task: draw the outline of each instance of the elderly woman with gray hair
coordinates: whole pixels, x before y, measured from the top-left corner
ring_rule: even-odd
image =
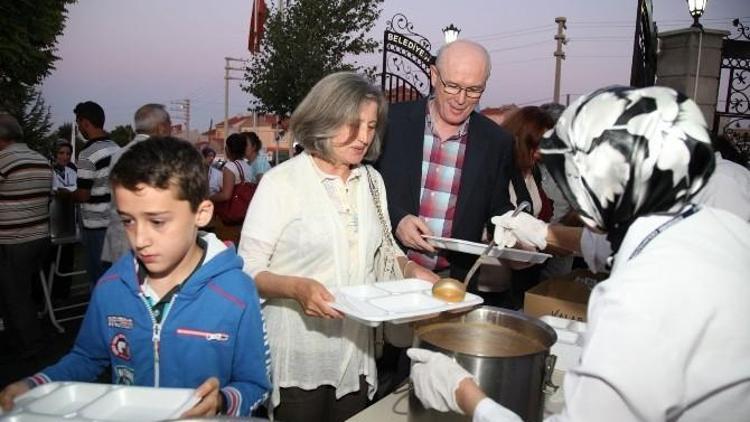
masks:
[[[241,236],[239,254],[245,261],[245,271],[254,277],[261,297],[266,299],[264,309],[272,358],[273,404],[276,418],[286,421],[307,420],[343,421],[364,408],[377,389],[373,329],[348,319],[329,305],[335,299],[329,289],[341,286],[372,284],[376,281],[375,254],[385,244],[393,245],[388,220],[385,186],[378,172],[361,161],[373,161],[378,155],[387,113],[387,104],[381,92],[362,77],[353,73],[342,72],[327,76],[315,85],[291,116],[290,129],[293,139],[304,146],[305,151],[268,172],[263,178],[248,210]],[[395,246],[396,261],[405,276],[437,281],[435,274],[410,261]]]
[[[727,211],[691,203],[714,170],[714,159],[701,111],[693,101],[665,86],[645,88],[610,87],[582,97],[565,110],[553,131],[547,133],[541,144],[542,159],[562,192],[590,229],[605,233],[615,252],[611,277],[594,287],[588,304],[588,327],[581,359],[566,372],[564,384],[565,407],[561,414],[549,417],[549,421],[750,421],[750,331],[744,325],[750,293],[750,225]],[[474,414],[474,422],[521,421],[513,412],[488,399],[466,371],[444,355],[411,348],[412,374],[416,393],[428,407]],[[529,245],[538,243],[518,230],[529,217],[506,215],[493,218],[496,240],[505,241],[508,234]]]

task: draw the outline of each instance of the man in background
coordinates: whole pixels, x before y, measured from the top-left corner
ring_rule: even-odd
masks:
[[[160,104],[150,103],[142,106],[135,112],[134,123],[136,135],[133,140],[114,154],[110,162],[109,171],[115,166],[121,156],[134,145],[150,138],[158,136],[162,137],[171,135],[171,118],[164,105]],[[114,263],[129,250],[130,246],[113,197],[109,209],[110,215],[101,253],[101,260],[108,263]]]
[[[81,209],[83,228],[82,233],[83,243],[86,250],[86,266],[92,288],[109,266],[100,259],[106,230],[109,223],[109,216],[111,196],[111,190],[109,182],[109,166],[112,155],[119,150],[119,146],[109,138],[108,134],[104,130],[105,114],[101,106],[93,101],[86,101],[76,105],[74,111],[78,128],[86,142],[79,154],[76,163],[77,169],[77,188],[72,194],[73,200],[82,204]],[[58,190],[57,195],[66,195],[66,191]]]
[[[40,325],[36,315],[36,308],[32,300],[32,283],[36,282],[40,264],[45,256],[49,241],[49,202],[52,185],[52,171],[46,158],[31,149],[22,141],[23,133],[18,121],[8,113],[0,113],[0,308],[5,327],[11,338],[11,344],[15,346],[14,355],[23,358],[33,358],[42,347]]]

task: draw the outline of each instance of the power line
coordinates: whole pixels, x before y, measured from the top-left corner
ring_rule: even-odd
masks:
[[[528,105],[545,102],[549,100],[550,100],[554,99],[550,97],[546,97],[544,98],[527,101],[522,103],[518,103],[515,105],[522,106]]]
[[[522,29],[504,31],[493,33],[474,36],[470,38],[475,40],[498,37],[502,37],[510,35],[514,35],[531,32],[538,32],[550,29],[555,26],[549,24],[548,25],[544,25]]]
[[[489,35],[481,37],[475,37],[471,39],[478,41],[489,41],[503,39],[513,38],[526,36],[533,35],[539,33],[547,33],[552,28],[548,27],[547,28],[510,34],[504,35]]]
[[[548,44],[551,42],[548,40],[544,40],[546,41],[542,41],[531,43],[525,44],[512,47],[503,48],[487,50],[490,53],[505,51],[512,50],[538,45],[544,44]]]
[[[549,57],[545,56],[546,57],[539,57],[523,60],[514,61],[506,62],[498,62],[496,65],[493,61],[493,66],[503,66],[515,64],[519,64],[532,62],[541,61],[551,60],[552,58],[553,57]]]

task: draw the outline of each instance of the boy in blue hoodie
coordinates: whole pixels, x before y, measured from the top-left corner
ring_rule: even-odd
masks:
[[[167,137],[150,139],[134,146],[123,155],[111,172],[113,192],[132,250],[116,262],[97,284],[73,349],[57,363],[30,377],[12,384],[0,392],[0,404],[6,411],[13,407],[13,398],[41,384],[53,381],[93,381],[107,365],[112,365],[112,383],[146,386],[195,388],[202,400],[183,416],[207,416],[219,413],[235,416],[247,415],[266,399],[269,389],[269,353],[257,293],[253,280],[242,272],[242,261],[231,247],[227,247],[213,235],[197,231],[211,220],[214,205],[207,200],[208,190],[206,174],[200,153],[189,142]]]

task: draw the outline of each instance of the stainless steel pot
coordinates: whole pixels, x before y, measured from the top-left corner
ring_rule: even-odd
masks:
[[[518,414],[524,421],[531,422],[543,420],[543,390],[545,382],[549,382],[554,364],[554,356],[549,356],[549,348],[556,342],[556,335],[553,329],[540,320],[512,310],[485,306],[457,316],[443,317],[419,324],[415,329],[414,346],[440,352],[452,357],[463,367],[475,376],[478,384],[489,397]],[[409,422],[458,421],[471,421],[469,417],[450,412],[444,413],[425,409],[411,390],[409,396]]]

